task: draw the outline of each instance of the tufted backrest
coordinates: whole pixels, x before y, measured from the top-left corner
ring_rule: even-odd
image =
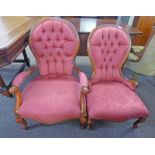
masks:
[[[87,48],[88,46],[88,54],[90,58],[93,68],[94,73],[91,80],[96,83],[96,82],[105,81],[121,81],[121,69],[128,55],[129,51],[131,47],[131,40],[127,32],[126,32],[121,28],[117,26],[111,25],[102,25],[93,30],[89,36],[88,41]]]
[[[39,67],[40,75],[57,74],[72,74],[73,65],[74,59],[77,54],[79,47],[79,37],[76,30],[73,25],[69,22],[68,21],[56,18],[48,18],[44,19],[31,30],[30,35],[29,41],[30,47],[37,61]]]

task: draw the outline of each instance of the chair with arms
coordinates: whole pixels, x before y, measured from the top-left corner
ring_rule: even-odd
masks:
[[[120,27],[112,25],[103,25],[94,29],[90,34],[88,40],[87,46],[88,50],[88,54],[92,65],[93,74],[89,82],[89,91],[87,95],[88,124],[88,128],[90,128],[93,120],[101,120],[118,122],[125,121],[131,119],[139,119],[133,123],[133,128],[137,128],[139,123],[145,120],[149,113],[147,109],[143,103],[134,91],[137,85],[137,81],[130,80],[124,77],[121,71],[124,63],[128,56],[131,46],[131,40],[128,33]]]
[[[87,90],[87,79],[86,75],[77,68],[74,64],[74,60],[76,56],[79,49],[79,37],[76,30],[72,24],[68,21],[56,18],[45,18],[38,23],[30,32],[29,44],[32,51],[37,61],[37,66],[33,67],[26,71],[24,71],[17,75],[9,91],[12,94],[16,94],[16,107],[15,105],[16,122],[20,124],[24,129],[27,127],[26,119],[30,119],[38,121],[47,124],[51,124],[60,122],[72,119],[80,119],[81,126],[85,125],[86,121],[87,112],[86,111],[86,105],[84,95]],[[22,92],[20,88],[25,79],[35,70],[39,69],[40,75],[30,82]],[[79,77],[79,81],[73,74],[74,70],[78,73]]]

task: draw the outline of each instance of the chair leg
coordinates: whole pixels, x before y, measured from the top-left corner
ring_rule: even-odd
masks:
[[[145,120],[145,118],[141,117],[133,123],[133,127],[134,129],[138,128],[138,124],[144,122]]]
[[[26,129],[25,130],[27,129],[27,124],[26,120],[19,115],[16,115],[16,122],[21,125],[22,129]]]
[[[86,128],[87,126],[87,118],[85,116],[81,116],[80,119],[80,125],[82,129]]]
[[[88,130],[92,128],[93,124],[93,120],[89,119],[88,118],[87,127]]]

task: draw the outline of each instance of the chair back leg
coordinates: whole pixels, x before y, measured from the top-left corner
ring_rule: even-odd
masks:
[[[142,117],[141,117],[133,123],[133,127],[134,129],[138,128],[138,124],[144,122],[146,119]]]

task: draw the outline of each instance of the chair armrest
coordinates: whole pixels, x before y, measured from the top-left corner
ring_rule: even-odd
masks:
[[[81,86],[81,90],[83,93],[87,93],[88,89],[88,80],[86,74],[79,69],[78,67],[74,66],[74,69],[78,74]]]
[[[27,77],[31,75],[36,69],[36,66],[34,66],[30,68],[29,69],[18,74],[13,81],[12,86],[15,86],[20,87]]]
[[[81,86],[80,101],[81,112],[80,121],[81,126],[85,125],[87,121],[87,117],[86,102],[86,95],[88,91],[88,81],[87,77],[84,72],[81,71],[78,67],[74,66],[74,69],[77,73],[78,74]]]
[[[9,89],[9,93],[16,96],[16,102],[14,112],[15,110],[15,114],[18,114],[19,109],[22,103],[22,93],[20,89],[20,87],[26,78],[32,74],[36,69],[36,66],[34,66],[30,68],[29,69],[18,74],[13,81],[12,85]]]
[[[130,88],[130,89],[135,90],[135,88],[139,87],[138,86],[138,82],[135,80],[127,79],[126,77],[122,77],[122,82]]]

